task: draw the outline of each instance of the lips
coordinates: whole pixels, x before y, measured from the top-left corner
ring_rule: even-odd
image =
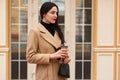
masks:
[[[53,21],[56,21],[56,19],[53,19]]]

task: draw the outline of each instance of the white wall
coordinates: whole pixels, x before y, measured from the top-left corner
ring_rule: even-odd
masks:
[[[7,76],[6,73],[6,54],[4,50],[7,49],[3,47],[6,45],[6,0],[0,0],[0,80],[6,80],[7,79],[6,76]],[[3,48],[4,48],[4,49],[3,50]]]

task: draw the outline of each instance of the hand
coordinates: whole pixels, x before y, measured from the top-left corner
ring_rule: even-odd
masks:
[[[64,57],[64,63],[69,63],[71,61],[70,57],[66,57],[65,59]]]
[[[67,57],[68,55],[68,49],[61,49],[56,52],[52,54],[50,54],[50,58],[52,59],[63,58]]]

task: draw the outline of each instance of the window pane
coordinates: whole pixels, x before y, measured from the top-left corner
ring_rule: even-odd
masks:
[[[76,47],[76,60],[82,60],[82,45],[81,44],[77,44]]]
[[[85,7],[87,7],[91,8],[92,4],[92,0],[85,0]]]
[[[60,0],[52,0],[52,2],[53,2],[58,6],[59,10],[59,16],[64,16],[64,11],[66,10],[64,8],[65,4],[64,6],[64,1]]]
[[[20,59],[22,60],[26,60],[26,44],[21,44],[20,47]]]
[[[91,26],[85,26],[85,30],[84,35],[85,33],[84,38],[85,42],[91,42]]]
[[[63,33],[64,36],[64,27],[66,26],[62,25],[59,25],[61,29],[61,30]]]
[[[59,15],[58,22],[59,23],[64,23],[64,16],[63,15]]]
[[[19,21],[19,12],[18,8],[12,8],[11,11],[11,22],[14,23],[18,23]]]
[[[22,23],[27,24],[28,22],[28,12],[27,8],[21,8],[20,13],[20,23]]]
[[[89,62],[85,62],[84,65],[84,78],[86,79],[90,79],[91,73],[91,63]]]
[[[91,10],[89,9],[85,9],[85,18],[84,16],[85,20],[85,24],[91,24]]]
[[[78,24],[82,24],[83,22],[83,9],[77,9],[76,12],[76,23]]]
[[[76,29],[76,42],[82,42],[82,26],[77,26]]]
[[[76,62],[75,75],[75,79],[82,79],[82,62]]]
[[[83,7],[83,0],[76,0],[76,7],[81,8]]]
[[[84,59],[87,60],[91,60],[91,45],[89,44],[85,44],[84,47]]]
[[[12,64],[12,68],[11,66],[12,70],[11,68],[12,74],[11,73],[12,79],[18,79],[19,72],[18,69],[19,69],[18,62],[17,61],[13,61]]]
[[[12,44],[11,47],[12,57],[11,55],[12,60],[18,60],[18,44]]]
[[[11,28],[11,41],[14,42],[18,42],[19,38],[19,33],[18,30],[19,32],[18,28],[19,30],[18,25],[12,25]]]
[[[41,6],[44,2],[48,2],[52,0],[38,0],[38,6],[41,7]]]
[[[27,42],[27,30],[28,26],[26,25],[21,25],[20,28],[20,41],[23,42]]]
[[[20,79],[27,79],[27,62],[20,62]]]
[[[18,7],[19,6],[18,1],[19,0],[11,0],[11,6],[14,7]]]
[[[20,3],[21,7],[27,7],[28,5],[28,0],[20,0]]]

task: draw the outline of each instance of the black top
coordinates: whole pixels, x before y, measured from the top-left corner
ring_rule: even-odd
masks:
[[[55,25],[53,24],[48,24],[44,22],[41,20],[41,23],[51,34],[52,35],[54,36],[55,32]]]

